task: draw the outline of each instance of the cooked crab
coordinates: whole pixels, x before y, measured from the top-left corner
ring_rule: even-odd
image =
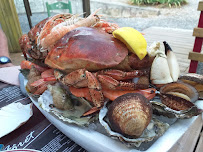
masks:
[[[97,108],[101,108],[103,104],[105,98],[103,94],[102,90],[127,90],[132,91],[140,89],[147,89],[149,86],[149,69],[152,63],[153,59],[147,56],[141,61],[135,54],[129,53],[127,47],[123,43],[116,39],[112,35],[96,28],[80,27],[70,31],[66,34],[53,45],[49,48],[49,52],[45,59],[45,64],[51,68],[59,70],[55,72],[55,77],[60,81],[66,85],[71,86],[75,88],[89,88],[89,93],[90,99]],[[155,90],[150,91],[146,92],[150,94],[150,98],[155,96]],[[53,81],[54,77],[49,77],[43,80],[46,81]],[[134,79],[134,82],[131,80],[136,77],[139,79]],[[37,38],[42,40],[42,36]],[[51,32],[48,29],[47,33]],[[45,26],[48,24],[47,22]],[[133,70],[138,69],[140,70]],[[36,83],[32,84],[35,85]]]

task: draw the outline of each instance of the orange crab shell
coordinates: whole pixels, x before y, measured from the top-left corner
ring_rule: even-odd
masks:
[[[44,62],[52,68],[54,68],[69,72],[73,71],[77,69],[85,68],[90,71],[94,71],[107,68],[113,67],[117,65],[123,61],[128,54],[128,50],[124,44],[118,40],[113,37],[113,36],[102,31],[98,30],[94,28],[83,27],[79,27],[66,34],[63,38],[61,38],[49,53]]]

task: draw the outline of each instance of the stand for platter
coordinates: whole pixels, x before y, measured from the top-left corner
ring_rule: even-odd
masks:
[[[193,50],[193,52],[190,52],[188,58],[189,59],[191,60],[189,69],[189,73],[196,73],[197,68],[198,64],[198,62],[203,62],[203,54],[201,53],[200,53],[202,48],[203,40],[203,1],[200,1],[198,7],[198,11],[201,11],[199,21],[198,26],[199,27],[195,28],[194,27],[193,36],[195,36],[195,40]]]

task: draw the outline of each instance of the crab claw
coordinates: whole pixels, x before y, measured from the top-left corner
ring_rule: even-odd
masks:
[[[150,79],[152,83],[152,84],[161,85],[177,81],[180,73],[180,71],[177,59],[174,53],[168,43],[164,41],[163,44],[160,44],[160,42],[156,43],[159,44],[156,48],[157,49],[155,55],[156,53],[156,56],[152,64],[151,70],[151,74]]]
[[[180,71],[178,62],[176,57],[174,53],[169,45],[166,41],[162,42],[164,43],[165,49],[165,53],[167,57],[168,67],[169,65],[170,74],[173,80],[173,81],[177,81],[180,74]]]

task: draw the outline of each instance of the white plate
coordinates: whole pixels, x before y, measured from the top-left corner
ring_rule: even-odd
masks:
[[[129,148],[127,147],[119,141],[111,138],[105,135],[93,130],[87,128],[65,123],[53,116],[49,113],[40,108],[37,101],[34,98],[30,97],[32,101],[44,115],[48,120],[67,136],[78,144],[80,145],[88,151],[93,152],[97,151],[112,152],[116,151],[123,152],[128,152],[130,151],[137,152],[140,151],[133,148]],[[163,136],[159,137],[159,139],[155,141],[150,148],[145,151],[148,152],[165,152],[169,150],[178,140],[187,130],[193,123],[197,118],[197,116],[194,117],[190,119],[179,120],[172,125],[164,134]],[[203,109],[203,103],[202,101],[198,101],[195,103],[199,106],[198,107]]]

